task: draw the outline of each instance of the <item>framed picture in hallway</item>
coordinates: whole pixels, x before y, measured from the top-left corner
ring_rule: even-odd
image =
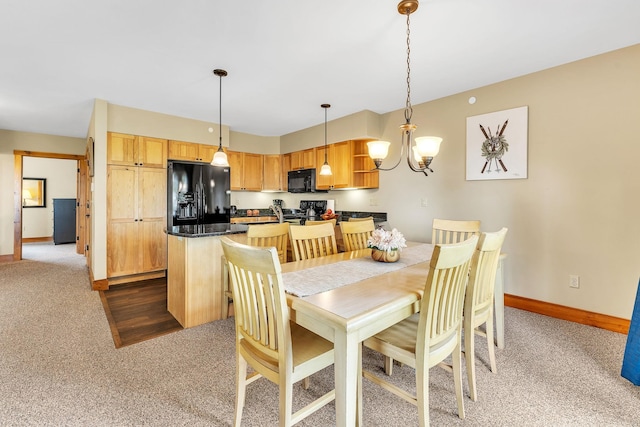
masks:
[[[527,179],[528,125],[528,107],[524,106],[511,109],[469,117],[466,124],[466,180]]]

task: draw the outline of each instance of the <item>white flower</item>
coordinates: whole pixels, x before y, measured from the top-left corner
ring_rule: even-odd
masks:
[[[406,247],[406,241],[402,233],[395,228],[389,231],[380,228],[373,230],[371,237],[367,240],[368,247],[384,251],[402,250],[403,247]]]

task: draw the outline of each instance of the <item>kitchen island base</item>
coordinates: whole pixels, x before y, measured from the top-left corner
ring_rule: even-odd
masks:
[[[222,247],[218,236],[191,238],[181,236],[169,235],[168,240],[167,304],[168,310],[185,329],[213,321],[221,318],[222,290],[223,284]]]

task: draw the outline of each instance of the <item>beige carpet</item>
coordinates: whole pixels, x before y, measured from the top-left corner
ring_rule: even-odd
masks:
[[[98,293],[89,289],[84,259],[66,248],[72,245],[48,246],[36,250],[50,255],[32,256],[31,245],[25,245],[25,256],[32,260],[0,264],[0,426],[227,426],[232,424],[235,391],[234,372],[233,318],[181,331],[119,349],[115,349]],[[478,343],[479,358],[477,362],[479,402],[465,401],[467,420],[458,420],[451,376],[440,369],[432,369],[430,410],[432,426],[640,426],[640,390],[621,377],[620,370],[626,336],[512,309],[506,309],[506,349],[497,351],[498,374],[488,372],[486,347]],[[364,380],[364,426],[417,426],[417,411],[414,407]],[[243,426],[277,426],[277,388],[264,379],[249,386]],[[313,377],[310,391],[296,386],[296,406],[332,388],[333,370],[328,369]],[[334,406],[330,405],[299,424],[304,427],[334,425]],[[407,367],[395,367],[393,380],[410,390],[414,388],[413,371]],[[382,361],[379,356],[365,350],[364,362],[365,368],[381,370]]]

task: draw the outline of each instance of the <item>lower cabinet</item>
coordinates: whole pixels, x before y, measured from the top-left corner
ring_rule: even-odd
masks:
[[[166,224],[166,169],[108,165],[107,216],[107,279],[160,271],[167,269],[167,237],[164,231]]]

